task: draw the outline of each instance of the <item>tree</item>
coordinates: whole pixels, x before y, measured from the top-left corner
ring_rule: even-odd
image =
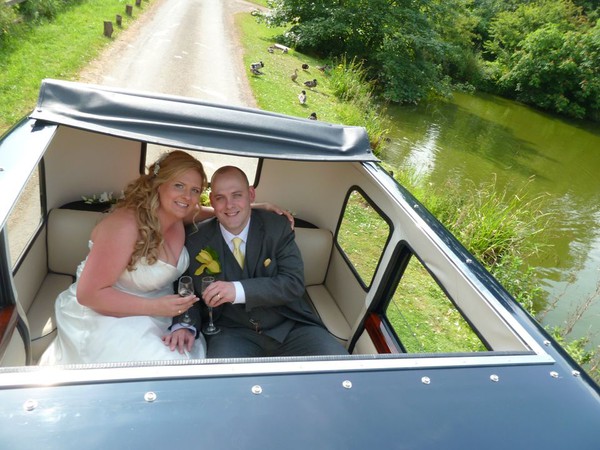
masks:
[[[397,102],[416,102],[434,95],[444,95],[450,92],[449,79],[443,71],[448,58],[450,46],[443,41],[441,30],[445,29],[448,33],[455,23],[448,20],[448,14],[465,10],[454,6],[468,0],[340,0],[333,2],[329,0],[271,0],[268,5],[272,8],[270,13],[263,16],[269,23],[280,26],[285,24],[289,29],[281,39],[287,44],[305,52],[315,53],[322,56],[356,58],[363,61],[371,77],[376,80],[385,98]],[[454,33],[454,37],[462,36],[462,33]]]
[[[493,21],[490,30],[491,40],[485,43],[494,84],[501,94],[544,109],[577,118],[597,119],[600,112],[598,84],[600,65],[600,36],[597,25],[592,27],[580,8],[567,0],[541,0],[519,6],[515,11],[502,11]]]

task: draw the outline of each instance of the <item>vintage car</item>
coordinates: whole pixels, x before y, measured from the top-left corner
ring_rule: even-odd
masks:
[[[155,448],[299,448],[354,449],[377,448],[430,449],[600,449],[600,388],[476,260],[405,188],[397,183],[372,154],[366,130],[191,99],[45,79],[34,111],[0,139],[0,443],[6,449]],[[296,216],[296,239],[304,260],[306,293],[331,334],[345,346],[350,354],[341,356],[129,362],[68,366],[38,366],[39,357],[56,335],[54,304],[57,294],[73,283],[77,265],[85,258],[90,231],[103,213],[81,199],[111,192],[116,196],[130,180],[138,176],[159,152],[175,148],[187,150],[204,162],[210,174],[219,165],[235,163],[247,171],[259,198],[289,208]]]

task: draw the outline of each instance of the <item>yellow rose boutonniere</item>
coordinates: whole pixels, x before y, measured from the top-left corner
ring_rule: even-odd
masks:
[[[196,260],[200,263],[200,267],[195,271],[194,275],[201,275],[205,271],[209,274],[217,274],[221,272],[221,268],[218,259],[218,255],[212,248],[208,247],[199,252],[196,256]]]
[[[268,258],[263,262],[265,263],[263,263],[265,268],[269,266],[271,262],[271,260],[272,259]]]

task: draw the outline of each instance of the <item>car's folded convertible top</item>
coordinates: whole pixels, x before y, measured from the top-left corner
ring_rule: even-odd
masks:
[[[131,91],[103,86],[94,86],[66,81],[44,80],[41,87],[38,102],[30,118],[145,142],[187,149],[209,150],[244,156],[315,161],[377,161],[371,150],[367,134],[364,128],[330,124],[252,109],[232,106],[226,107],[188,98]]]

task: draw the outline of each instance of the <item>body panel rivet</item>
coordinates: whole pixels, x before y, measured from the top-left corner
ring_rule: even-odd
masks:
[[[252,386],[251,392],[256,395],[258,395],[262,393],[262,387],[259,385],[256,385]]]
[[[37,400],[29,399],[24,403],[23,407],[25,411],[31,411],[37,408],[38,404]]]
[[[156,400],[157,396],[155,392],[149,391],[150,392],[146,392],[144,396],[145,401],[149,402],[153,402]]]
[[[347,389],[351,389],[352,387],[352,382],[349,380],[345,380],[342,382],[342,386]]]
[[[428,385],[432,382],[431,381],[429,377],[424,376],[424,377],[421,378],[422,383]]]
[[[550,374],[553,378],[559,378],[559,373],[555,371],[551,371]]]
[[[490,380],[494,382],[498,382],[499,380],[499,376],[495,374],[493,374],[490,376]]]

